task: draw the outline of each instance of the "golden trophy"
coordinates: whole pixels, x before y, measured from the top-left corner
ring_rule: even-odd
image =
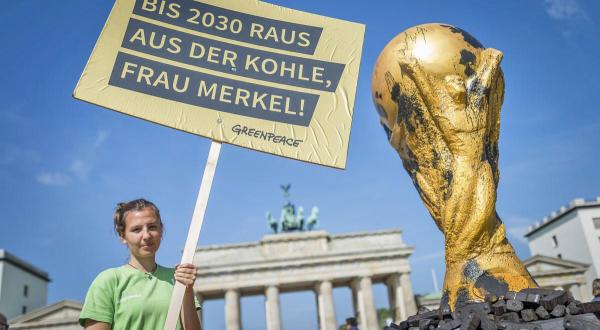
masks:
[[[372,82],[373,99],[390,143],[397,151],[421,198],[438,227],[444,233],[446,270],[442,305],[447,302],[452,309],[466,302],[482,301],[493,296],[501,297],[507,292],[537,286],[517,256],[506,238],[505,228],[496,211],[496,192],[499,178],[498,163],[499,116],[504,94],[504,80],[500,65],[503,53],[491,48],[485,48],[473,37],[463,30],[446,24],[426,24],[413,27],[401,33],[388,43],[380,55],[375,66]]]

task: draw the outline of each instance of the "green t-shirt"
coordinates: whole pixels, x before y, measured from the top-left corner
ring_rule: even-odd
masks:
[[[163,329],[175,281],[173,268],[166,268],[159,265],[153,273],[145,273],[128,266],[108,269],[100,273],[92,283],[87,293],[82,311],[79,317],[79,323],[83,326],[86,319],[90,319],[110,324],[112,330],[129,329]],[[195,300],[196,308],[200,308],[199,301]],[[177,329],[182,329],[178,321]]]

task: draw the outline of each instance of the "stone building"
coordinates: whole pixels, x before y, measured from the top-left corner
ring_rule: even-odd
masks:
[[[438,309],[439,307],[442,296],[443,295],[441,291],[436,291],[438,292],[434,292],[422,295],[415,295],[416,303],[419,308],[424,307],[430,310]]]
[[[570,292],[575,299],[582,301],[590,301],[590,288],[586,282],[585,272],[590,265],[577,262],[551,257],[539,255],[535,255],[523,261],[524,264],[539,286],[544,288],[565,290]]]
[[[46,306],[11,320],[10,321],[10,329],[31,330],[35,329],[52,330],[78,330],[82,328],[78,323],[78,318],[82,308],[81,304],[77,302],[67,300],[63,300],[54,304]]]
[[[9,319],[10,319],[46,305],[47,299],[47,288],[50,280],[47,273],[40,269],[0,248],[0,311]]]
[[[543,280],[540,278],[538,283],[553,283],[548,287],[561,287],[572,291],[573,295],[583,300],[591,300],[591,284],[594,279],[600,277],[600,197],[593,201],[586,201],[582,199],[574,199],[568,206],[564,206],[541,221],[530,227],[526,236],[532,256],[528,261],[538,263],[545,263],[546,265],[537,268],[545,271]],[[570,283],[563,283],[566,287],[550,280],[549,267],[554,267],[554,271],[557,271],[556,267],[562,268],[567,267],[572,272],[579,272],[583,271],[583,277],[569,278]],[[557,272],[556,276],[566,279],[565,274]]]
[[[416,306],[412,288],[408,258],[414,250],[403,243],[400,230],[384,230],[386,231],[365,232],[331,235],[324,231],[316,231],[268,235],[258,242],[200,247],[196,251],[194,263],[198,268],[198,279],[195,284],[195,290],[200,300],[225,299],[226,330],[241,330],[240,297],[248,295],[264,295],[267,330],[282,330],[279,294],[283,292],[300,291],[313,291],[316,296],[319,325],[320,330],[337,330],[332,288],[345,286],[351,288],[354,308],[361,329],[379,329],[374,300],[373,283],[385,283],[388,289],[390,307],[396,322],[416,313]]]

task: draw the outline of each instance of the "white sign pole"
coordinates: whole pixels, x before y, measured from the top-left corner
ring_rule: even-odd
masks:
[[[201,183],[186,241],[181,263],[192,263],[199,237],[204,217],[215,171],[218,160],[221,147],[221,142],[212,141],[207,161]],[[179,319],[182,303],[185,291],[185,286],[176,281],[172,295],[166,320],[164,330],[172,330],[176,329],[177,322]]]

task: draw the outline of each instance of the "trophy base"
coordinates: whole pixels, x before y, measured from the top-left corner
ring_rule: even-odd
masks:
[[[515,292],[508,292],[502,297],[488,297],[486,302],[475,302],[463,304],[452,312],[448,305],[442,306],[438,309],[429,311],[425,308],[421,309],[418,314],[409,317],[398,325],[393,323],[386,327],[385,330],[426,330],[439,329],[443,330],[462,329],[477,330],[475,329],[490,330],[504,329],[509,330],[557,330],[570,329],[585,330],[600,329],[600,302],[594,302],[582,303],[573,299],[566,291],[531,288]]]

